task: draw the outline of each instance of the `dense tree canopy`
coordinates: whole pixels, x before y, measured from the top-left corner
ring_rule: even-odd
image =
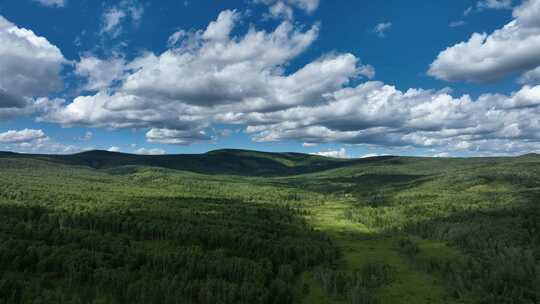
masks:
[[[238,175],[206,175],[173,169],[132,165],[108,166],[97,169],[84,164],[64,163],[45,158],[4,155],[0,160],[3,178],[0,182],[0,303],[295,303],[312,294],[323,293],[330,299],[352,303],[384,303],[384,290],[397,289],[403,283],[402,266],[389,258],[373,262],[368,257],[369,252],[355,252],[350,258],[347,251],[351,244],[370,244],[367,250],[376,250],[378,244],[388,253],[394,252],[413,270],[439,279],[448,297],[440,303],[539,303],[540,296],[540,158],[533,155],[516,158],[453,160],[390,158],[350,163],[312,173],[271,177],[250,177]],[[356,225],[357,232],[342,230]]]

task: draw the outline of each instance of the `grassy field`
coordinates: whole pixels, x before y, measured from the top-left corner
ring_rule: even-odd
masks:
[[[200,155],[140,156],[94,151],[72,156],[48,156],[5,153],[0,155],[0,168],[4,178],[0,182],[0,303],[414,303],[540,303],[540,157],[536,155],[508,158],[446,159],[397,157],[383,157],[354,160],[340,160],[300,154],[223,150]]]
[[[374,296],[378,303],[468,303],[465,301],[458,301],[452,298],[445,289],[442,280],[436,276],[421,271],[414,267],[407,258],[401,255],[398,244],[400,237],[388,234],[379,234],[360,223],[349,220],[344,217],[344,212],[351,207],[345,203],[330,202],[313,209],[313,214],[310,218],[314,226],[331,236],[342,255],[335,266],[339,271],[350,272],[372,264],[387,264],[393,269],[395,278],[393,282],[374,291]],[[321,297],[320,286],[313,282],[315,295],[305,299],[303,303],[348,303],[347,299],[339,299],[339,297]],[[450,250],[443,244],[426,241],[421,245],[423,253],[443,254]],[[435,245],[442,245],[441,248],[433,248]]]

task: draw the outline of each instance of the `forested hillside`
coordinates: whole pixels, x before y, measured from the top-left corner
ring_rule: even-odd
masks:
[[[212,151],[204,154],[162,155],[138,155],[96,150],[72,155],[41,155],[21,154],[6,152],[0,152],[0,157],[27,159],[35,159],[58,163],[65,165],[85,166],[98,169],[114,168],[124,166],[149,166],[189,171],[206,174],[257,176],[280,176],[315,172],[347,166],[353,164],[368,162],[374,160],[345,160],[298,153],[272,153],[253,151],[228,149]]]
[[[1,153],[0,159],[0,303],[487,303],[540,303],[540,157],[536,155],[508,158],[451,159],[388,157],[353,160],[341,160],[294,153],[269,153],[235,150],[222,150],[200,155],[142,156],[96,151],[64,156]]]

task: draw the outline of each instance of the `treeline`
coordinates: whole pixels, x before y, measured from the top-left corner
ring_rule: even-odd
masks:
[[[338,298],[347,300],[350,304],[377,304],[378,302],[375,296],[377,289],[393,282],[396,270],[384,263],[368,263],[360,269],[352,271],[341,271],[326,267],[320,267],[314,270],[314,277],[319,283],[328,295]]]

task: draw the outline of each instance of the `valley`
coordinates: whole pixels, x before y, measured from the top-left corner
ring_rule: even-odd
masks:
[[[362,159],[338,159],[294,153],[268,153],[238,150],[221,150],[199,155],[143,156],[97,151],[64,156],[5,153],[0,155],[0,167],[3,177],[0,184],[0,303],[390,303],[539,303],[540,292],[540,157],[534,154],[517,157],[450,159],[388,156]]]

